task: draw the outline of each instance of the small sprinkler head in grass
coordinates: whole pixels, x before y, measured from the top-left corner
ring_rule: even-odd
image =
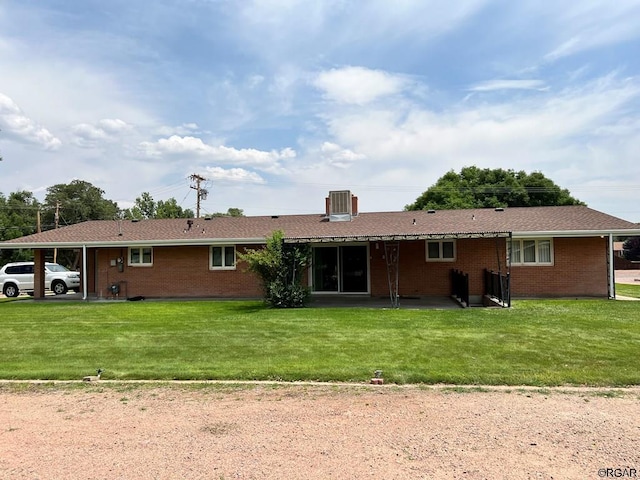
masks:
[[[385,382],[384,381],[382,377],[382,370],[375,370],[374,372],[374,376],[371,380],[370,383],[376,385],[381,385]]]

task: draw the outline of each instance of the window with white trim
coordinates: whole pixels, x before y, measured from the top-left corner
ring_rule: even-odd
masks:
[[[426,261],[430,262],[445,261],[455,261],[456,255],[456,245],[455,240],[426,240]]]
[[[215,270],[222,269],[226,269],[228,270],[236,268],[236,251],[234,245],[222,245],[220,246],[212,246],[210,252],[210,269]]]
[[[153,265],[153,247],[129,247],[129,266],[149,266]]]
[[[554,258],[553,255],[553,244],[552,239],[512,239],[510,251],[511,256],[510,261],[512,265],[553,265]]]

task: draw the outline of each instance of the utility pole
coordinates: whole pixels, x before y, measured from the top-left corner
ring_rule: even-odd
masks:
[[[37,213],[37,233],[41,233],[41,210],[42,209],[38,208]]]
[[[55,224],[55,229],[58,229],[59,227],[59,215],[60,203],[58,200],[56,203],[56,209],[54,218]]]
[[[200,218],[200,204],[201,200],[206,200],[209,191],[201,187],[201,182],[203,182],[207,179],[197,174],[193,174],[188,178],[194,183],[189,187],[197,191],[196,218]]]

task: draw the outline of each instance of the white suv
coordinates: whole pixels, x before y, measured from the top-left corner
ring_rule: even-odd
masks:
[[[34,262],[17,262],[7,264],[0,269],[0,290],[6,297],[17,297],[21,291],[33,294],[34,286]],[[45,289],[49,289],[57,295],[65,294],[69,289],[78,291],[80,287],[80,274],[69,270],[60,264],[46,262],[45,265]]]

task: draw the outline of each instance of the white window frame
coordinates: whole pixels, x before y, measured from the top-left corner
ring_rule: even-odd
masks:
[[[425,257],[427,262],[455,262],[457,257],[457,247],[455,239],[443,239],[439,240],[425,240]],[[453,247],[453,257],[449,258],[443,257],[443,243],[452,243]],[[438,244],[439,252],[438,258],[429,258],[429,244]]]
[[[517,239],[512,239],[510,244],[508,244],[508,255],[510,256],[509,261],[512,266],[554,266],[554,245],[553,238],[519,238]],[[525,261],[524,256],[524,246],[525,242],[534,242],[535,260],[533,261]],[[550,261],[546,262],[540,261],[540,244],[543,242],[548,242],[549,246],[549,253]],[[513,244],[518,243],[520,261],[515,261],[513,257]]]
[[[236,270],[237,260],[237,252],[236,245],[230,244],[225,244],[223,245],[214,245],[210,246],[209,251],[209,270]],[[214,252],[213,254],[214,248],[218,248],[222,249],[221,254],[222,262],[221,266],[213,266]],[[226,265],[226,248],[233,248],[233,265]]]
[[[147,246],[140,247],[129,247],[128,252],[128,266],[135,267],[148,267],[153,265],[153,260],[154,256],[153,251],[153,247]],[[144,257],[143,252],[146,248],[150,250],[151,262],[143,262]],[[137,250],[138,252],[140,262],[132,262],[132,252]]]

